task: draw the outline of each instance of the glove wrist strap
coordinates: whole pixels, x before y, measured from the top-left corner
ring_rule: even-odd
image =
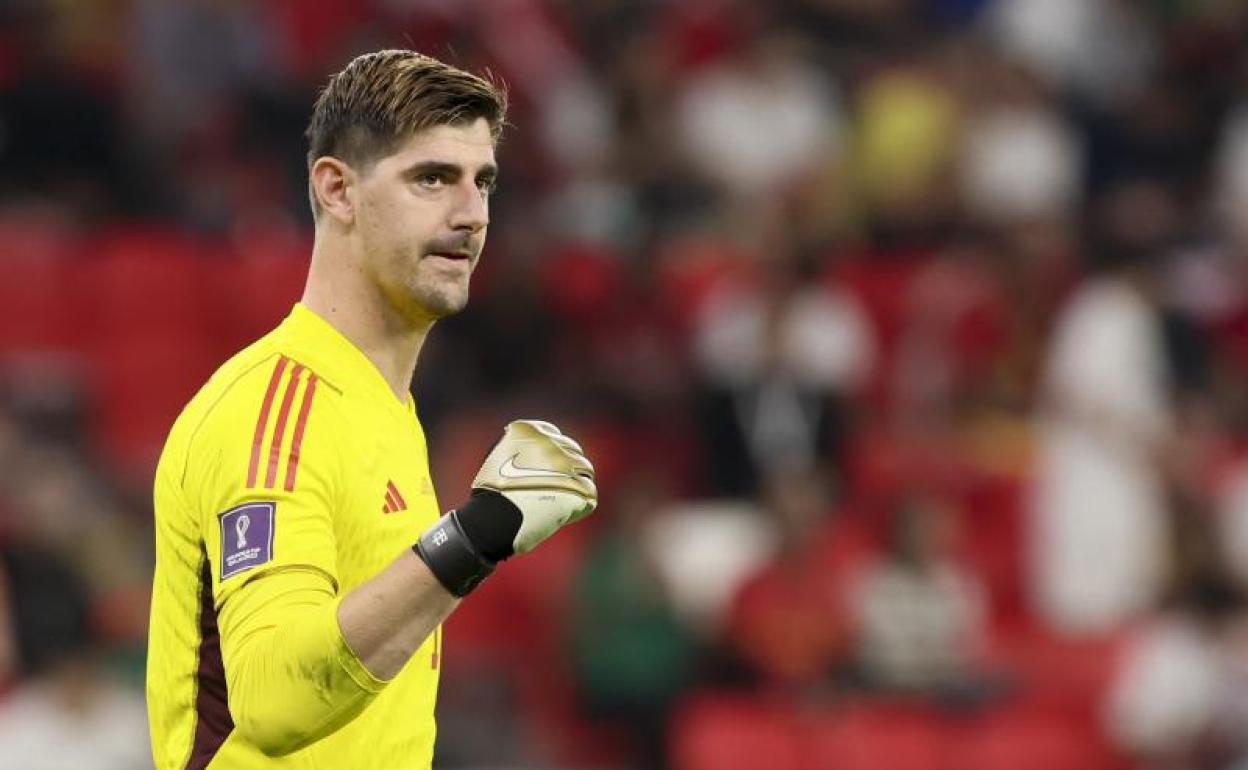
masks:
[[[480,553],[466,534],[456,511],[452,510],[422,534],[413,549],[443,586],[456,597],[464,597],[493,572],[497,562],[489,560]]]

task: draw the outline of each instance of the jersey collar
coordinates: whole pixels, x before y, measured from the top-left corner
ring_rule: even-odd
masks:
[[[343,387],[358,387],[370,395],[405,411],[411,412],[414,407],[412,396],[408,393],[405,401],[400,401],[374,363],[353,343],[326,320],[301,303],[296,303],[279,329],[299,351],[306,364],[331,381],[339,380]]]

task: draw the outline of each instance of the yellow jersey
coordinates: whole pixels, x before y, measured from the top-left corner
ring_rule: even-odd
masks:
[[[289,316],[274,330],[227,361],[187,405],[172,428],[157,468],[154,490],[156,554],[146,684],[153,752],[157,770],[228,770],[340,768],[430,768],[435,737],[434,706],[438,681],[441,631],[437,630],[388,683],[374,679],[344,642],[335,618],[340,597],[383,570],[441,515],[429,474],[426,442],[410,396],[401,402],[366,356],[330,324],[300,304]],[[255,705],[278,709],[297,726],[268,744],[256,745],[240,727]]]

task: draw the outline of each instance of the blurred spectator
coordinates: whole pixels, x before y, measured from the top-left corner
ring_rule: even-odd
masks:
[[[134,641],[142,638],[146,628],[151,562],[145,550],[149,535],[119,509],[113,495],[96,479],[91,469],[62,447],[27,446],[14,466],[18,480],[9,490],[13,516],[8,528],[21,541],[41,545],[68,559],[84,584],[94,607],[101,610],[100,629],[119,639]]]
[[[1001,363],[1010,342],[1009,312],[999,284],[991,279],[992,261],[999,258],[987,238],[972,236],[950,240],[950,244],[914,271],[903,298],[901,326],[895,352],[891,412],[906,429],[953,429],[961,416],[972,414],[976,408],[991,404],[998,395]]]
[[[870,233],[881,256],[901,257],[916,256],[911,251],[925,251],[933,247],[936,239],[946,231],[956,203],[946,190],[956,159],[962,107],[950,84],[933,62],[920,59],[912,64],[904,59],[871,73],[857,89],[855,132],[852,165]]]
[[[707,298],[696,320],[693,345],[708,389],[704,396],[705,439],[711,463],[710,471],[715,493],[751,494],[760,478],[776,473],[805,472],[836,452],[848,429],[843,406],[862,389],[873,362],[875,344],[872,330],[859,303],[850,293],[810,282],[797,258],[780,251],[771,253],[746,281],[726,281]],[[780,237],[769,246],[782,250],[785,242]]]
[[[1233,228],[1232,233],[1238,236],[1243,228],[1241,214],[1248,209],[1248,104],[1241,103],[1234,107],[1224,124],[1219,151],[1219,203],[1225,221]]]
[[[1164,611],[1134,633],[1106,703],[1109,731],[1119,745],[1151,770],[1213,770],[1248,760],[1248,700],[1244,695],[1248,682],[1248,618],[1242,592],[1225,569],[1213,528],[1204,511],[1188,509],[1178,520],[1170,594]]]
[[[704,173],[723,184],[730,193],[755,200],[776,194],[801,175],[834,157],[842,141],[838,105],[832,85],[804,60],[802,39],[795,36],[762,36],[748,43],[738,56],[715,65],[695,75],[684,90],[680,109],[685,150]]]
[[[766,479],[764,499],[767,513],[781,533],[778,553],[740,587],[734,600],[726,637],[734,655],[745,665],[748,673],[767,685],[818,690],[842,671],[849,660],[849,624],[844,594],[845,578],[859,554],[854,549],[862,546],[851,532],[845,531],[833,513],[829,483],[820,473],[811,471],[775,473]]]
[[[1044,84],[1004,60],[976,76],[984,81],[978,107],[968,117],[962,140],[959,175],[970,216],[984,223],[1003,223],[1071,217],[1080,198],[1084,171],[1080,138],[1064,116],[1046,96]]]
[[[574,580],[571,651],[580,695],[589,716],[628,724],[639,750],[637,760],[640,767],[660,767],[665,749],[665,720],[676,698],[692,684],[698,674],[699,640],[676,616],[664,584],[641,538],[650,514],[662,504],[662,494],[651,481],[637,480],[621,489],[611,511],[611,530],[599,535]]]
[[[1166,190],[1152,182],[1122,185],[1108,194],[1098,215],[1097,232],[1103,236],[1091,246],[1104,268],[1071,299],[1057,323],[1046,369],[1046,407],[1032,508],[1033,597],[1042,617],[1060,631],[1079,634],[1110,631],[1151,606],[1159,594],[1165,570],[1166,504],[1159,460],[1170,435],[1172,420],[1169,389],[1173,374],[1166,359],[1157,300],[1155,259],[1169,243],[1177,214]]]
[[[954,549],[956,522],[953,514],[942,501],[918,499],[901,504],[892,515],[888,545],[878,561],[863,570],[853,592],[857,655],[866,685],[883,690],[952,699],[981,696],[987,683],[978,667],[982,659],[986,638],[984,586],[958,562]]]
[[[221,127],[240,92],[279,86],[285,73],[281,36],[276,28],[271,6],[264,3],[236,2],[213,2],[209,0],[138,1],[129,17],[129,88],[134,98],[133,108],[146,133],[176,152],[186,140]]]
[[[1137,96],[1146,85],[1157,54],[1149,20],[1136,4],[1107,0],[997,0],[989,15],[989,27],[998,43],[1014,58],[1055,84],[1068,88],[1080,96],[1104,103],[1115,103]]]
[[[145,148],[145,156],[170,183],[160,204],[196,226],[217,231],[260,225],[290,227],[293,211],[303,212],[306,189],[302,148],[289,140],[306,121],[306,101],[297,90],[291,95],[289,41],[278,26],[279,15],[274,3],[218,2],[211,0],[140,1],[127,16],[125,87],[134,139]],[[288,184],[292,163],[299,182]]]
[[[1219,549],[1219,556],[1225,563],[1230,576],[1240,590],[1248,592],[1248,466],[1241,462],[1232,471],[1218,499],[1217,521]]]
[[[98,11],[83,9],[82,16],[53,2],[17,2],[6,13],[11,27],[0,43],[5,50],[0,68],[7,64],[9,77],[0,74],[0,160],[7,170],[0,182],[0,195],[4,200],[31,202],[70,210],[83,217],[135,213],[125,199],[136,193],[134,160],[127,157],[128,143],[116,91],[108,81],[92,71],[84,54],[92,48],[70,34],[76,18],[100,16]],[[107,20],[95,18],[96,34],[108,29]]]
[[[26,679],[0,703],[0,739],[5,767],[52,770],[89,767],[104,770],[140,770],[151,765],[145,710],[141,693],[103,673],[91,638],[89,602],[81,581],[53,550],[18,542],[0,550],[0,569],[9,592],[0,608],[9,608],[12,617],[0,617],[0,626],[14,626],[19,664]]]

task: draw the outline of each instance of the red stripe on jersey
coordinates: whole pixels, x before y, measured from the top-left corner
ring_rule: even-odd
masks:
[[[277,471],[280,455],[280,450],[299,378],[304,368],[301,364],[296,364],[290,375],[279,412],[270,448],[268,470],[266,475],[265,488],[273,488],[276,481]]]
[[[254,432],[252,451],[248,468],[247,487],[255,487],[262,444],[269,415],[280,378],[286,366],[288,359],[284,356],[280,356],[269,381]]]
[[[383,508],[383,512],[390,513],[400,509],[391,492],[390,488],[388,488],[385,494],[386,504],[385,508]]]
[[[388,481],[388,488],[390,492],[394,497],[397,503],[397,508],[401,510],[406,510],[407,505],[404,499],[392,481]]]
[[[286,478],[284,487],[286,491],[293,491],[300,457],[301,446],[309,412],[315,395],[318,378],[315,373],[310,373],[293,434],[292,444],[288,459]]]

